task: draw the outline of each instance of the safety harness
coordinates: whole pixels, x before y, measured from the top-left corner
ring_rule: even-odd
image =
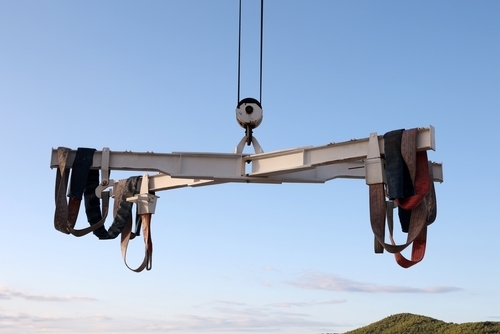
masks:
[[[56,172],[55,197],[56,211],[55,209],[54,224],[56,230],[79,237],[92,232],[101,240],[115,239],[121,233],[121,248],[122,256],[126,266],[132,271],[139,272],[145,269],[149,271],[152,267],[152,241],[150,232],[151,218],[151,213],[136,213],[135,233],[131,231],[133,221],[132,212],[133,202],[126,200],[140,192],[142,177],[136,176],[117,182],[114,192],[114,208],[113,212],[114,220],[110,227],[106,230],[104,223],[109,211],[109,205],[110,191],[101,192],[101,200],[96,194],[96,189],[99,185],[99,171],[91,168],[95,149],[85,148],[78,148],[72,165],[70,178],[70,168],[66,168],[70,149],[59,146],[58,151],[58,160],[59,166]],[[145,244],[145,254],[143,262],[137,268],[133,269],[127,264],[126,257],[129,241],[140,234],[141,225]],[[87,218],[90,226],[82,229],[74,229],[83,196]],[[69,200],[65,199],[68,189],[68,179],[69,181]]]
[[[408,268],[421,261],[425,254],[427,235],[427,226],[434,222],[437,214],[437,203],[433,181],[432,164],[428,161],[426,151],[417,151],[417,129],[390,131],[384,135],[385,168],[386,182],[369,185],[370,220],[372,229],[375,236],[375,253],[383,253],[383,249],[395,255],[396,262],[404,268]],[[403,233],[407,233],[407,241],[402,244],[396,244],[393,234],[393,209],[398,207],[398,215]],[[411,259],[406,258],[400,253],[412,243]],[[390,243],[385,243],[386,217]]]

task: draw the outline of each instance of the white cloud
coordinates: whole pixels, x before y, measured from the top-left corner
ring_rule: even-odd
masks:
[[[38,333],[42,332],[59,333],[86,333],[90,332],[109,333],[133,333],[168,332],[184,333],[215,332],[226,333],[286,331],[301,328],[308,331],[317,332],[327,332],[345,325],[316,319],[306,312],[298,312],[282,311],[286,308],[297,307],[304,309],[309,306],[339,303],[343,300],[332,300],[323,301],[293,302],[273,303],[261,306],[257,306],[242,302],[227,300],[216,300],[195,306],[195,312],[175,315],[160,318],[156,315],[149,319],[147,315],[139,314],[134,317],[119,317],[107,315],[100,309],[91,308],[97,313],[80,313],[76,314],[72,312],[52,313],[46,310],[38,312],[18,312],[13,309],[0,309],[0,333]],[[35,294],[0,286],[0,299],[6,300],[16,298],[32,301],[92,301],[96,299],[84,297]]]
[[[262,281],[261,284],[266,287],[272,287],[273,285],[273,283],[266,281]]]
[[[226,332],[230,333],[235,332],[251,331],[253,332],[279,330],[286,332],[286,329],[297,328],[311,328],[312,332],[325,328],[331,328],[338,325],[331,322],[325,322],[312,320],[310,315],[302,313],[280,312],[273,311],[267,308],[252,308],[248,307],[242,310],[217,308],[219,315],[215,316],[206,316],[184,315],[180,316],[181,322],[175,320],[170,322],[169,325],[171,330],[175,329],[181,332],[190,330]]]
[[[306,328],[314,332],[323,332],[335,327],[343,327],[341,325],[330,322],[312,320],[310,315],[301,313],[281,312],[272,311],[268,308],[246,307],[241,309],[229,308],[218,308],[215,315],[182,314],[166,319],[149,319],[141,317],[114,318],[100,315],[71,317],[57,317],[41,316],[23,313],[7,313],[0,309],[0,333],[38,333],[42,332],[59,333],[86,333],[90,332],[109,333],[139,333],[162,332],[192,333],[207,332],[230,333],[274,331],[286,332],[287,329]]]
[[[191,306],[194,308],[200,308],[208,306],[212,306],[222,305],[239,306],[243,306],[247,305],[247,304],[240,302],[231,301],[221,300],[213,300],[213,301],[206,303],[195,305]]]
[[[96,301],[97,299],[89,297],[73,296],[60,296],[52,295],[34,294],[20,291],[9,288],[0,285],[0,300],[6,300],[14,298],[19,298],[32,301],[41,301],[56,302],[79,301]]]
[[[310,328],[312,332],[324,332],[331,331],[332,328],[346,326],[340,324],[329,322],[314,320],[310,314],[305,312],[294,312],[279,310],[284,308],[299,307],[303,308],[316,305],[323,305],[346,302],[344,300],[333,300],[305,302],[278,302],[269,304],[262,306],[255,306],[245,303],[222,300],[215,300],[195,307],[197,308],[205,308],[203,315],[187,314],[178,315],[177,317],[158,325],[158,330],[163,331],[167,330],[180,332],[193,331],[237,332],[284,331],[295,328]]]
[[[262,269],[265,271],[280,271],[270,266],[266,266]]]
[[[310,302],[278,302],[270,304],[269,305],[269,306],[278,307],[288,308],[293,307],[306,307],[320,305],[336,304],[341,303],[345,303],[347,299],[331,299],[333,300],[329,300],[321,302],[314,302],[316,301]]]
[[[417,288],[408,286],[390,285],[382,285],[370,283],[360,282],[343,278],[333,275],[314,273],[316,274],[308,274],[295,281],[288,281],[284,283],[303,289],[339,291],[354,292],[364,292],[375,293],[379,292],[392,293],[442,293],[459,291],[462,288],[446,286],[433,286],[422,288]]]

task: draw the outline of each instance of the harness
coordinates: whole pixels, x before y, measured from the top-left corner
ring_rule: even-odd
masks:
[[[100,184],[98,170],[91,169],[95,149],[87,148],[78,148],[73,162],[70,176],[70,168],[66,168],[70,149],[61,146],[58,150],[58,158],[59,166],[56,172],[55,195],[55,201],[56,207],[54,219],[54,226],[58,231],[80,237],[92,232],[101,240],[107,240],[114,239],[121,234],[121,248],[122,256],[126,266],[132,271],[139,272],[145,269],[150,270],[152,266],[152,241],[150,232],[151,218],[151,213],[136,213],[135,233],[131,231],[133,220],[132,213],[133,201],[127,200],[138,194],[141,189],[142,177],[136,176],[117,182],[114,187],[114,207],[113,211],[114,221],[107,230],[104,225],[109,209],[110,191],[102,191],[100,199],[96,194],[96,189]],[[127,264],[126,257],[129,241],[140,234],[141,226],[143,231],[145,246],[145,255],[142,263],[135,270]],[[91,226],[81,229],[74,229],[83,196],[87,220]],[[68,189],[68,179],[69,181],[69,200],[65,199]]]
[[[427,226],[433,223],[437,214],[437,203],[433,181],[432,164],[428,161],[426,151],[417,151],[416,141],[417,137],[417,128],[408,130],[397,130],[386,133],[384,137],[385,171],[386,181],[369,185],[370,220],[375,239],[375,253],[383,253],[384,249],[390,253],[394,253],[397,264],[405,268],[409,268],[422,260],[425,254],[427,235]],[[402,230],[407,236],[406,242],[402,244],[396,244],[393,234],[393,213],[396,206],[398,210],[398,215]],[[404,257],[401,252],[413,243],[410,260]],[[390,243],[385,243],[386,217]]]

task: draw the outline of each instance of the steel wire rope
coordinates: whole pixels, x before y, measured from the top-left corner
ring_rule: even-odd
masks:
[[[241,28],[242,20],[242,0],[239,0],[238,28],[238,49],[237,72],[237,103],[239,104],[240,100],[241,80],[241,36],[242,26]],[[264,0],[261,0],[260,9],[260,40],[259,71],[259,101],[262,106],[262,94],[263,72],[263,28],[264,4]]]

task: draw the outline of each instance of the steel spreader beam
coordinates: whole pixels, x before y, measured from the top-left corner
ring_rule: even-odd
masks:
[[[362,179],[366,177],[365,163],[369,149],[370,138],[352,140],[315,147],[307,147],[255,154],[178,152],[168,153],[138,152],[120,152],[105,150],[95,152],[93,160],[92,168],[101,170],[105,166],[111,170],[153,172],[160,173],[149,177],[149,190],[154,191],[172,189],[188,186],[201,186],[231,182],[258,183],[321,183],[337,178],[351,178]],[[434,127],[419,128],[417,138],[417,150],[435,150]],[[443,182],[442,164],[433,162],[434,180]],[[58,168],[57,149],[52,149],[51,168]],[[376,137],[381,157],[384,153],[383,136],[370,135]],[[77,150],[71,150],[67,162],[67,168],[71,167]],[[246,173],[245,164],[251,164],[251,173]]]

